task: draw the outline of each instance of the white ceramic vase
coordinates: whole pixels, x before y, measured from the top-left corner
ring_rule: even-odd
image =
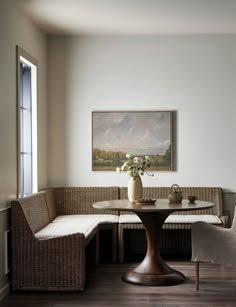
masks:
[[[142,198],[143,187],[141,178],[139,177],[141,176],[136,176],[134,177],[130,177],[128,184],[128,198],[130,202],[135,202],[133,201],[138,200]]]

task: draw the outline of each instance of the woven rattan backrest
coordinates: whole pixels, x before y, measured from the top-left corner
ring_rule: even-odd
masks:
[[[54,188],[55,192],[55,196],[57,211],[57,215],[78,214],[113,214],[117,215],[118,213],[114,211],[104,210],[100,210],[93,208],[93,203],[106,200],[114,200],[119,198],[119,187],[64,187],[62,188]]]
[[[57,214],[55,199],[55,193],[54,189],[49,189],[45,191],[45,197],[48,210],[49,217],[50,221],[54,220],[56,218]]]
[[[21,207],[25,215],[26,219],[32,230],[34,234],[46,226],[50,221],[49,217],[48,210],[45,198],[45,192],[40,192],[29,196],[18,199],[14,201],[15,205],[17,202]]]
[[[212,208],[199,210],[195,211],[180,211],[173,213],[176,214],[212,214],[220,216],[222,215],[222,189],[218,187],[181,187],[183,199],[187,199],[189,195],[194,195],[199,200],[207,201],[211,202],[215,204]],[[143,198],[168,198],[168,194],[170,193],[170,187],[143,187]],[[120,190],[120,199],[127,199],[127,188],[122,187]]]

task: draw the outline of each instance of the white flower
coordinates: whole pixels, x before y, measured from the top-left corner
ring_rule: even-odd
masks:
[[[135,157],[134,159],[134,163],[140,163],[141,159],[139,157]]]
[[[116,169],[117,173],[121,173],[122,168],[118,167]]]
[[[146,156],[142,158],[137,156],[135,157],[133,157],[131,153],[127,153],[126,156],[127,159],[120,168],[117,168],[117,172],[125,171],[129,176],[134,177],[141,175],[141,176],[145,174],[150,175],[148,176],[153,176],[153,173],[152,175],[147,172],[147,171],[150,167],[150,160],[148,156]]]

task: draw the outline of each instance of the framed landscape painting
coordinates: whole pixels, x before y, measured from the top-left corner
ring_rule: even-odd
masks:
[[[125,154],[130,153],[134,156],[140,157],[149,156],[151,165],[151,170],[166,171],[172,170],[172,111],[94,111],[92,114],[92,171],[115,171],[116,167],[120,167],[127,159]]]

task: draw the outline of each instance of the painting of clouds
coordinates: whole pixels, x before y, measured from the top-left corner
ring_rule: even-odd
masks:
[[[92,113],[92,170],[97,171],[101,171],[114,170],[126,161],[126,153],[130,153],[135,156],[149,156],[151,160],[151,170],[172,170],[172,111],[132,111],[128,112],[124,111],[111,111],[103,112],[97,111]]]

